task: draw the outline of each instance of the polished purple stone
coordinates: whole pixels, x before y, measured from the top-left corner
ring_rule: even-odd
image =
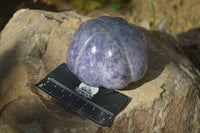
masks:
[[[148,63],[147,45],[142,33],[123,19],[117,17],[115,18],[103,16],[96,19],[92,19],[87,21],[80,26],[75,33],[72,39],[72,41],[67,53],[67,64],[70,70],[83,82],[88,85],[93,86],[102,86],[111,89],[118,89],[123,88],[132,82],[139,80],[145,73],[147,69]]]

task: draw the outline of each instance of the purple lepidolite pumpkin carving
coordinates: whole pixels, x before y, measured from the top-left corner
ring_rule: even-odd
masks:
[[[88,85],[93,86],[102,86],[111,89],[118,89],[123,88],[132,82],[136,81],[142,77],[145,73],[147,69],[148,64],[147,45],[142,33],[123,19],[117,17],[113,18],[111,17],[103,16],[96,19],[92,19],[85,22],[78,28],[74,35],[70,46],[67,53],[67,64],[69,69],[83,82]]]

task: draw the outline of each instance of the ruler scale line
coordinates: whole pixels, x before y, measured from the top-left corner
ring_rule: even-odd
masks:
[[[103,111],[112,116],[113,116],[113,113],[112,113],[104,108],[92,102],[78,94],[71,90],[67,87],[55,80],[56,79],[50,78],[51,81],[58,85],[62,88],[63,88],[73,94],[77,96],[78,97],[79,97],[85,101],[87,101],[87,102],[95,107],[99,108],[98,109]]]

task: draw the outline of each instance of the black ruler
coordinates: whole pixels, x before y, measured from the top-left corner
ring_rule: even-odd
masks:
[[[123,109],[124,109],[129,102],[132,99],[116,91],[109,89],[108,89],[101,87],[91,87],[84,84],[72,73],[68,70],[67,64],[63,63],[50,73],[36,85],[37,87],[53,97],[57,100],[70,108],[76,112],[93,121],[97,123],[102,126],[106,126],[107,125],[114,120],[115,116]]]

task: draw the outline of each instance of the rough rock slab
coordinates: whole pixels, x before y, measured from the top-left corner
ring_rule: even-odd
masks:
[[[0,38],[0,132],[11,133],[102,133],[181,133],[190,132],[195,133],[200,132],[200,102],[199,98],[200,94],[200,73],[184,55],[176,40],[170,35],[162,32],[154,31],[148,31],[138,27],[143,33],[148,41],[150,57],[149,58],[149,68],[144,78],[137,82],[130,85],[124,90],[119,91],[132,98],[130,103],[116,118],[110,127],[101,127],[87,119],[78,115],[56,101],[33,86],[40,80],[60,64],[66,61],[66,53],[73,34],[78,26],[90,18],[81,16],[73,12],[67,12],[57,13],[35,10],[24,9],[17,11],[1,33]]]

